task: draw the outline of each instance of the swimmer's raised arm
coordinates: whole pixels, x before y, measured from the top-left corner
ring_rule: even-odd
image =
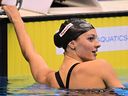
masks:
[[[15,29],[15,30],[18,40],[22,53],[25,59],[29,62],[32,73],[33,76],[36,81],[40,83],[47,83],[47,80],[46,80],[49,73],[53,72],[52,71],[47,65],[46,63],[41,56],[37,53],[33,47],[32,43],[26,31],[24,24],[24,22],[23,22],[21,17],[20,14],[15,6],[3,6],[3,8],[9,18],[13,25]]]

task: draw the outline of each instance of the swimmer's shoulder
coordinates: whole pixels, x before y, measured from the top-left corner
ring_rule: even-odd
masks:
[[[109,64],[106,60],[102,59],[98,59],[91,61],[83,62],[78,65],[77,66],[75,69],[75,73],[82,74],[83,72],[83,74],[87,73],[91,74],[95,74],[99,73],[100,75],[100,73],[105,71],[106,70],[112,69],[111,68],[111,64]]]
[[[82,65],[87,64],[89,66],[93,66],[91,67],[95,66],[96,67],[97,66],[98,67],[111,66],[111,65],[107,60],[103,59],[98,59],[90,61],[86,62],[82,62],[85,63]]]
[[[81,63],[82,69],[85,65],[86,68],[86,66],[89,67],[93,66],[91,67],[96,66],[100,66],[109,65],[108,61],[107,61],[103,59],[97,59],[95,60],[84,62]]]

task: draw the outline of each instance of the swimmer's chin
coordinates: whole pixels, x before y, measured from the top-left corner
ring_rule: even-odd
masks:
[[[97,58],[95,56],[94,58],[90,58],[82,60],[82,62],[86,62],[96,60]]]

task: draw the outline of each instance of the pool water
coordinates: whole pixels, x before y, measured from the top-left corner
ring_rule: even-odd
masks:
[[[38,84],[34,82],[33,81],[33,80],[27,77],[23,78],[19,78],[19,77],[7,80],[7,78],[5,77],[0,77],[0,96],[128,96],[128,82],[125,82],[124,85],[126,88],[122,89],[122,88],[104,89],[84,89],[68,90],[58,89],[52,88],[48,86],[42,84]]]

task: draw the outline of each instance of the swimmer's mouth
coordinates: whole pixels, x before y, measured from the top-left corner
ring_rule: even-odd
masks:
[[[96,56],[97,56],[97,51],[99,50],[96,50],[91,52]]]

